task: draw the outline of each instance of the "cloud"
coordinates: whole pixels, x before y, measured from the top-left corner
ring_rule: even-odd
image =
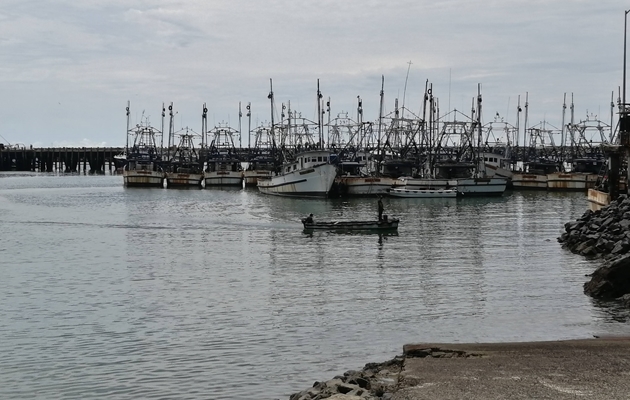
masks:
[[[356,109],[356,95],[363,97],[365,118],[377,119],[381,76],[385,76],[386,110],[392,110],[395,98],[402,98],[406,81],[406,105],[420,111],[425,82],[430,81],[444,111],[449,107],[467,110],[480,82],[488,115],[507,110],[529,92],[533,117],[559,119],[564,93],[574,93],[577,109],[601,110],[606,115],[611,93],[620,85],[623,23],[623,12],[613,0],[594,2],[577,0],[566,3],[548,0],[480,1],[335,1],[273,0],[261,3],[241,0],[194,1],[158,0],[25,1],[6,0],[0,6],[0,90],[13,96],[0,100],[0,135],[22,135],[26,141],[42,140],[42,135],[80,140],[89,129],[91,141],[99,142],[121,130],[124,120],[120,110],[131,99],[133,109],[147,109],[157,116],[162,102],[175,101],[182,123],[198,124],[201,104],[207,101],[212,119],[236,121],[238,102],[251,102],[257,121],[269,119],[269,78],[273,78],[277,103],[288,102],[310,115],[315,108],[315,80],[319,79],[324,97],[331,97],[334,113]],[[31,118],[33,104],[38,104],[40,118],[36,121]],[[413,62],[407,79],[408,61]]]

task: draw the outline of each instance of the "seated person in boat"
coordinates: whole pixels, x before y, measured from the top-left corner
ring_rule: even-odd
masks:
[[[304,222],[308,224],[312,224],[314,222],[313,218],[313,214],[312,213],[306,218],[305,218]]]

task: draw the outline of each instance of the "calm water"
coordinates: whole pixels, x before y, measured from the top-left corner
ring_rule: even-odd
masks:
[[[332,201],[267,197],[254,190],[209,190],[124,189],[119,176],[1,176],[0,182],[0,398],[83,399],[96,398],[287,399],[290,394],[345,371],[401,354],[403,344],[424,341],[453,342],[546,340],[590,337],[594,334],[628,334],[627,314],[607,304],[596,304],[582,293],[582,284],[597,265],[561,249],[556,239],[565,223],[580,216],[587,207],[584,194],[512,193],[498,199],[385,199],[385,213],[402,219],[398,236],[322,233],[304,234],[298,219],[311,212],[320,218],[364,218],[376,216],[375,199]]]

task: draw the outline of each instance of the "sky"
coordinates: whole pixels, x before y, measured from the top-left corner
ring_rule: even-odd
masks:
[[[0,5],[0,143],[40,147],[124,146],[127,127],[125,108],[129,100],[132,126],[147,116],[151,124],[160,129],[162,103],[175,104],[175,130],[187,127],[200,132],[202,105],[207,103],[209,128],[222,123],[238,129],[239,104],[252,104],[251,128],[270,121],[269,90],[272,79],[277,110],[283,102],[309,119],[317,119],[317,80],[324,98],[330,98],[332,118],[344,112],[356,117],[357,95],[363,100],[364,120],[378,120],[381,80],[384,76],[384,112],[392,112],[395,100],[420,115],[425,84],[428,80],[440,105],[441,114],[456,109],[468,115],[480,83],[484,122],[498,117],[516,125],[518,98],[523,107],[527,93],[529,126],[545,121],[559,128],[562,124],[563,98],[567,94],[567,121],[573,96],[576,121],[598,118],[610,124],[611,97],[616,103],[623,76],[624,5],[622,1],[542,0],[335,0],[249,0],[1,0]],[[245,136],[250,122],[244,117],[240,123]]]

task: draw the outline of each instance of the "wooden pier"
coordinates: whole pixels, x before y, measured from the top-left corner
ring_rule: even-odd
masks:
[[[124,148],[120,147],[44,148],[9,148],[0,146],[0,171],[23,171],[50,172],[103,174],[107,170],[111,171],[115,169],[114,157],[124,152]]]

